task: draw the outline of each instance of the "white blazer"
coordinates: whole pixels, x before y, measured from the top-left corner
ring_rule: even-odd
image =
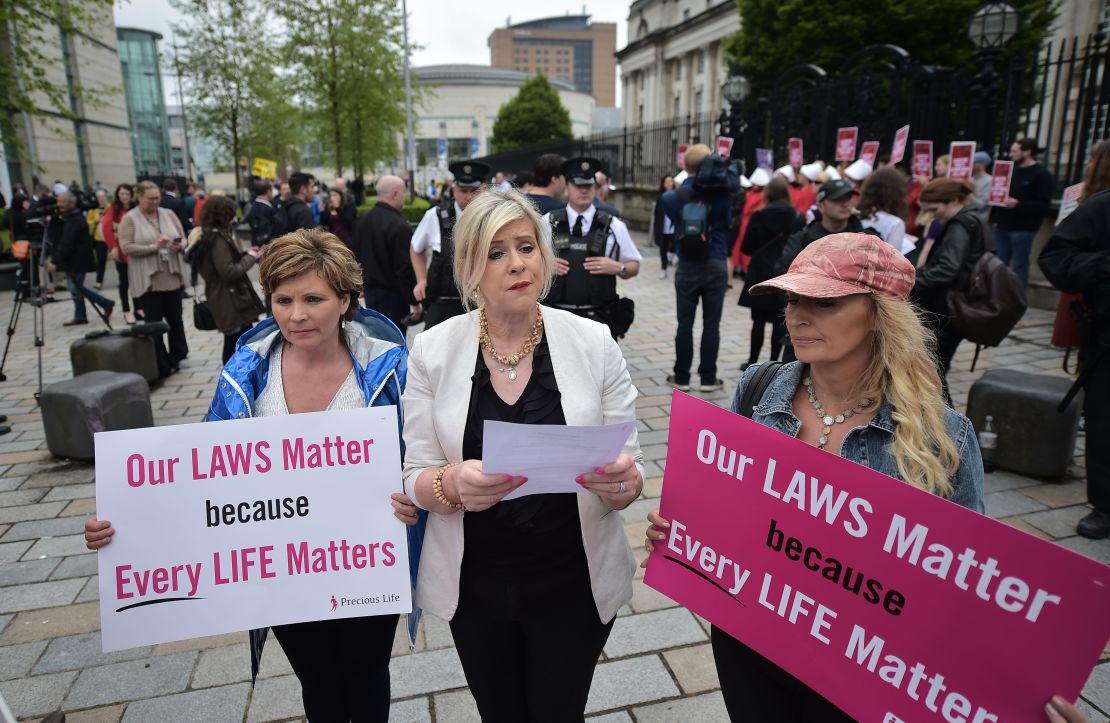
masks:
[[[462,461],[463,436],[471,395],[471,379],[478,350],[478,311],[449,319],[416,337],[410,352],[406,390],[403,397],[405,456],[403,473],[406,493],[412,498],[415,481],[425,469]],[[609,424],[634,420],[636,393],[621,352],[606,326],[561,310],[546,307],[542,310],[547,341],[567,425],[579,426]],[[635,561],[623,527],[621,515],[609,509],[596,494],[577,494],[583,540],[593,593],[600,620],[607,624],[631,598]],[[457,610],[464,539],[463,511],[448,515],[430,514],[422,551],[416,593],[418,606],[448,621]],[[634,458],[642,476],[643,456],[634,430],[623,451]]]

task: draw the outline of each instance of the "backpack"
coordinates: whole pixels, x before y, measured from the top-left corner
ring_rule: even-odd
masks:
[[[738,385],[734,405],[738,414],[751,419],[754,413],[754,407],[759,403],[784,363],[772,360],[759,365],[742,394]]]
[[[708,258],[710,245],[710,227],[708,215],[709,211],[708,206],[701,200],[695,197],[686,189],[679,189],[678,196],[683,203],[679,227],[676,232],[676,238],[680,251],[684,258],[694,261],[703,261]]]
[[[722,192],[733,194],[738,193],[741,188],[738,169],[726,159],[716,154],[712,154],[703,159],[696,174],[694,182],[695,187],[700,190]]]
[[[274,239],[284,235],[288,232],[290,225],[286,204],[282,204],[275,209],[270,221],[270,238]]]
[[[950,291],[947,298],[947,305],[951,324],[963,337],[979,346],[998,346],[1016,325],[1026,311],[1028,304],[1025,286],[1012,270],[997,257],[993,243],[981,221],[976,219],[984,245],[984,251],[973,267],[965,282]]]

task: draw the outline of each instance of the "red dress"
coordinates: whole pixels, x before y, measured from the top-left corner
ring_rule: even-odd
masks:
[[[752,214],[763,207],[763,195],[762,191],[749,190],[745,197],[745,201],[738,238],[733,250],[732,259],[734,265],[746,271],[750,256],[741,253],[741,243],[745,233]]]

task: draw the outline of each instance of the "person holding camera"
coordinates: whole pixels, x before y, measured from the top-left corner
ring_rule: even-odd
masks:
[[[51,261],[48,265],[48,271],[62,270],[66,275],[66,284],[71,294],[74,305],[74,318],[62,324],[67,327],[88,324],[85,298],[100,309],[105,318],[111,314],[115,303],[83,285],[85,274],[96,269],[93,246],[85,214],[77,205],[77,199],[71,191],[64,191],[57,198],[58,215],[51,218],[47,233]]]
[[[153,182],[143,181],[135,185],[134,193],[138,205],[126,214],[119,226],[118,237],[121,251],[128,256],[129,288],[147,324],[165,320],[169,326],[168,340],[169,348],[159,339],[156,347],[161,375],[165,376],[178,370],[189,352],[182,316],[182,302],[186,271],[182,254],[185,232],[177,215],[170,209],[160,208],[161,194]]]
[[[1080,376],[1076,383],[1084,389],[1084,410],[1087,443],[1085,448],[1088,498],[1094,510],[1078,522],[1077,533],[1085,537],[1099,539],[1110,537],[1110,450],[1104,442],[1110,438],[1110,409],[1105,405],[1110,396],[1110,182],[1110,140],[1095,146],[1085,179],[1085,189],[1078,208],[1058,226],[1039,257],[1038,262],[1047,279],[1060,291],[1082,294],[1082,303],[1074,304],[1080,323]]]

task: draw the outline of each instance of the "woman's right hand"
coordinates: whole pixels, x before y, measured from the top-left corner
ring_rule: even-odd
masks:
[[[645,547],[650,554],[653,550],[654,542],[665,540],[670,526],[670,522],[661,517],[656,510],[649,513],[647,519],[652,524],[645,532]],[[640,563],[640,567],[646,569],[650,556]]]
[[[1046,719],[1053,723],[1087,723],[1087,718],[1073,705],[1061,696],[1052,696],[1045,708]]]
[[[528,478],[502,474],[487,474],[482,471],[481,460],[470,459],[463,462],[449,469],[444,478],[445,493],[448,499],[458,499],[464,506],[467,511],[478,512],[488,509],[496,504],[506,495],[526,482]]]
[[[109,254],[114,263],[119,261],[119,251],[117,247],[113,247],[109,249]]]
[[[95,516],[86,520],[84,536],[87,548],[91,550],[96,550],[110,543],[114,532],[110,522],[106,520],[98,520]]]

